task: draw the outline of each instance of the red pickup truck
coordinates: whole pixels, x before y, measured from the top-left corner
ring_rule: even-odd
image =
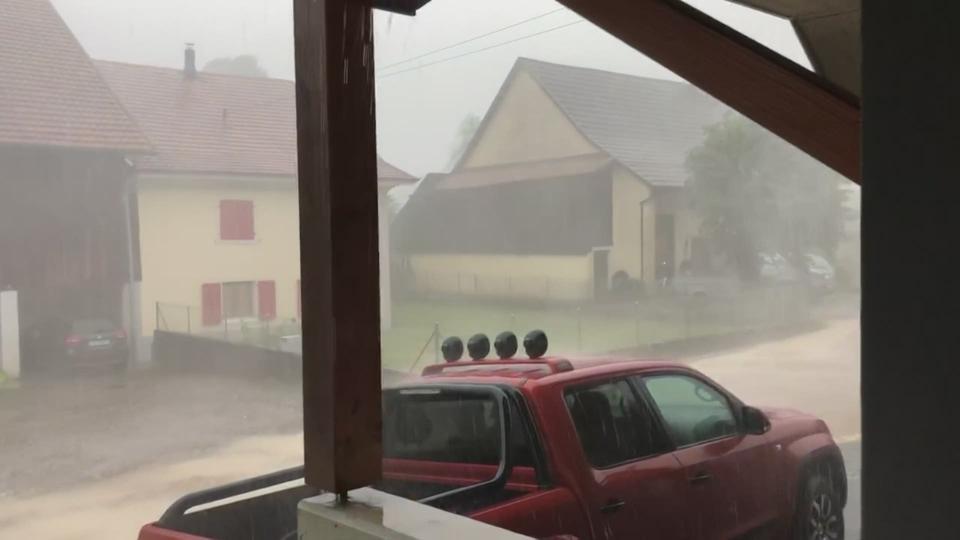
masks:
[[[823,420],[791,410],[750,407],[698,371],[676,362],[610,359],[568,361],[560,358],[454,361],[427,367],[421,376],[384,391],[384,476],[375,488],[540,539],[728,539],[841,540],[844,535],[842,511],[846,501],[846,477],[840,452]],[[143,527],[140,540],[215,538],[296,538],[296,501],[312,493],[304,485],[215,506],[217,500],[294,479],[303,471],[291,470],[184,497],[157,522]],[[189,514],[185,510],[201,504],[213,507]]]

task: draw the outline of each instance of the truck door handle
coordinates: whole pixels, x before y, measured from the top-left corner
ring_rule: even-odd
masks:
[[[625,501],[618,499],[610,499],[601,509],[601,513],[611,513],[615,512],[619,510],[625,506]]]
[[[700,471],[694,476],[689,479],[690,483],[695,485],[703,483],[708,481],[712,479],[711,475],[705,471]]]

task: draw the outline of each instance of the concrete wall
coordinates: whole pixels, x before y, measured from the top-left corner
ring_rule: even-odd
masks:
[[[461,255],[454,254],[425,254],[410,256],[410,264],[416,278],[417,291],[430,295],[471,296],[517,299],[574,301],[593,298],[592,256],[588,254],[580,256]]]
[[[204,376],[211,376],[219,378],[234,377],[255,380],[266,378],[274,378],[294,382],[301,381],[301,357],[295,354],[265,349],[248,345],[232,343],[204,337],[171,332],[157,331],[154,335],[152,345],[152,360],[159,372]]]
[[[549,159],[598,152],[597,148],[577,130],[553,101],[528,73],[520,71],[515,76],[510,87],[504,89],[499,106],[491,111],[493,116],[485,119],[486,126],[478,135],[475,144],[465,155],[459,167],[464,168],[506,163]]]

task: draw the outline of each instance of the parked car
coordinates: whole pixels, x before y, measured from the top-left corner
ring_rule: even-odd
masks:
[[[821,294],[831,292],[836,289],[836,272],[832,264],[826,259],[819,255],[811,253],[807,253],[802,256],[801,265],[806,282],[813,291]]]
[[[705,375],[685,365],[666,361],[597,359],[573,362],[560,358],[453,361],[427,367],[421,376],[384,391],[383,479],[375,488],[539,539],[611,539],[704,540],[742,538],[841,540],[844,534],[843,511],[847,495],[846,477],[840,452],[823,420],[797,411],[747,405]],[[293,538],[296,534],[296,500],[311,492],[302,486],[219,505],[214,501],[290,480],[303,472],[295,469],[187,496],[176,503],[159,521],[141,529],[140,540],[191,538]],[[206,509],[187,512],[200,504]]]
[[[111,367],[120,369],[126,367],[129,352],[127,335],[123,328],[106,318],[82,318],[71,320],[66,320],[59,318],[51,318],[42,321],[28,328],[24,337],[25,361],[38,370],[56,370],[95,367]]]
[[[800,277],[797,268],[792,264],[782,254],[775,252],[770,253],[766,252],[761,252],[757,254],[759,263],[759,275],[761,280],[769,283],[781,285],[795,283]]]

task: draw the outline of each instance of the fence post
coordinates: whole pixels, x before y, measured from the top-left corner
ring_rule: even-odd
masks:
[[[160,330],[160,324],[159,326],[160,316],[160,304],[158,300],[156,303],[155,301],[155,330]]]
[[[576,310],[577,318],[577,350],[582,352],[582,316],[581,307],[577,306]]]
[[[441,356],[440,334],[439,323],[435,321],[433,332],[433,336],[435,356],[435,363],[439,363]]]
[[[187,306],[186,308],[187,330],[187,334],[192,334],[191,323],[191,310],[190,306]]]

